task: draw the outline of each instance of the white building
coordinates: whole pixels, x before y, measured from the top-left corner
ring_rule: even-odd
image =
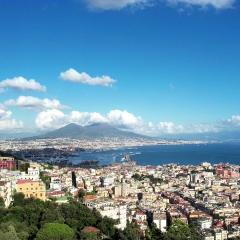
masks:
[[[106,187],[110,186],[114,184],[114,177],[110,176],[105,176],[107,177],[102,177],[101,179],[101,183],[102,187]]]
[[[215,239],[216,240],[223,240],[228,239],[228,232],[224,230],[218,230],[220,231],[216,231],[214,235]]]
[[[50,189],[55,190],[59,190],[59,192],[62,188],[61,182],[59,178],[60,177],[51,177]]]
[[[197,221],[199,228],[203,230],[204,229],[210,229],[212,226],[212,219],[210,218],[201,218],[197,220]]]
[[[28,172],[29,178],[30,176],[32,180],[39,180],[40,173],[39,168],[35,167],[32,167],[28,168]]]
[[[160,229],[162,233],[166,232],[167,224],[166,213],[164,212],[160,213],[157,212],[153,213],[153,223],[155,223],[158,229]]]
[[[21,171],[21,176],[20,174],[19,179],[24,180],[29,180],[38,181],[39,179],[40,173],[39,168],[35,167],[33,168],[29,167],[31,168],[28,168],[28,173],[22,172]]]
[[[118,222],[115,226],[120,229],[124,229],[126,227],[127,223],[127,206],[125,205],[116,205],[112,204],[114,205],[108,205],[102,206],[98,209],[97,209],[103,217],[105,216],[113,219],[118,221]]]

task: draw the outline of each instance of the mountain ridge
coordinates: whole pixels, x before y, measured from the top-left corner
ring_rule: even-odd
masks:
[[[150,138],[150,137],[127,131],[119,129],[106,123],[97,123],[85,126],[82,126],[74,123],[70,123],[58,129],[36,136],[31,137],[26,139],[47,139],[53,138],[51,139],[60,138],[85,139],[107,138]]]

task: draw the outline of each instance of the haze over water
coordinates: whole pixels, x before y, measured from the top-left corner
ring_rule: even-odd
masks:
[[[125,148],[113,150],[109,150],[96,152],[81,152],[78,156],[71,159],[74,163],[78,163],[85,160],[98,160],[100,164],[109,164],[115,162],[120,162],[124,155],[129,154],[133,160],[137,161],[138,164],[143,165],[158,165],[170,163],[189,164],[197,165],[203,162],[210,162],[214,164],[223,162],[226,163],[239,164],[240,160],[240,143],[220,143],[218,144],[203,144],[181,145],[167,145],[147,146],[132,148]]]

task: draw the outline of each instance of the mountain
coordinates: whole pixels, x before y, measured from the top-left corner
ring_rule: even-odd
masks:
[[[170,134],[162,136],[161,137],[167,140],[180,140],[178,139],[189,141],[208,141],[227,142],[239,142],[240,140],[240,131],[238,130],[234,130],[236,131],[222,131],[216,132],[198,133],[192,133],[186,134],[188,133],[182,134]]]
[[[34,137],[30,138],[32,139],[57,138],[66,138],[81,139],[85,138],[86,139],[90,139],[107,137],[112,138],[118,137],[119,138],[147,138],[145,136],[122,130],[105,123],[101,123],[84,126],[85,127],[72,123],[53,131]]]
[[[14,133],[10,133],[0,132],[0,140],[7,140],[18,139],[27,138],[33,136],[34,133],[33,132],[29,133],[30,132],[25,133],[27,132]]]

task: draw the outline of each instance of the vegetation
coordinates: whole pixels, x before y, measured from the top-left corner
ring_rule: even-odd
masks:
[[[1,197],[0,198],[0,207],[5,207],[4,199]]]
[[[188,239],[195,240],[200,240],[201,238],[199,234],[198,234],[194,225],[188,225],[179,220],[175,220],[171,225],[168,230],[164,237],[164,240],[184,240]]]
[[[137,173],[136,173],[131,177],[138,181],[142,181],[147,178],[149,179],[152,184],[159,184],[157,183],[161,184],[163,181],[163,179],[161,178],[157,178],[152,175],[141,175]]]
[[[125,230],[120,230],[113,227],[116,223],[115,221],[106,217],[102,217],[97,211],[91,210],[78,201],[71,199],[68,203],[59,205],[53,201],[48,201],[44,202],[38,199],[25,199],[23,194],[18,193],[14,195],[14,201],[9,208],[0,207],[0,232],[1,240],[46,240],[50,239],[55,240],[63,240],[102,239],[103,236],[108,239],[117,240],[138,240],[142,239],[153,240],[183,240],[187,239],[196,240],[200,239],[194,226],[189,225],[189,226],[178,220],[173,223],[169,228],[166,234],[162,234],[155,224],[151,224],[146,232],[146,237],[144,238],[137,224],[128,222]],[[87,232],[86,229],[95,229],[97,232]]]
[[[164,239],[164,236],[162,232],[157,228],[156,224],[152,223],[149,227],[148,231],[146,233],[146,238],[149,240],[160,240]]]
[[[40,179],[45,183],[46,187],[46,189],[49,189],[50,188],[51,178],[51,177],[47,175],[43,172],[40,172]]]
[[[139,240],[141,237],[141,233],[139,227],[136,223],[132,222],[133,223],[129,223],[128,221],[126,229],[124,231],[126,238],[122,238],[122,239],[131,240]]]
[[[9,208],[0,208],[0,233],[1,239],[13,240],[31,240],[35,239],[38,240],[51,239],[56,240],[67,239],[86,239],[86,235],[83,235],[82,231],[84,227],[91,226],[97,228],[103,235],[108,237],[111,239],[120,239],[116,236],[123,236],[123,239],[132,239],[127,236],[131,234],[131,225],[126,232],[119,231],[114,227],[115,221],[106,217],[102,218],[100,214],[96,211],[92,211],[82,204],[72,199],[68,203],[59,205],[53,201],[48,201],[44,202],[38,199],[25,199],[23,194],[18,193],[14,195],[14,200],[12,204]]]
[[[72,240],[75,238],[74,235],[74,231],[69,226],[65,224],[55,223],[47,223],[38,231],[37,235],[36,240],[47,240],[51,239],[58,240]]]
[[[22,173],[23,172],[27,173],[28,169],[30,166],[31,165],[27,162],[23,162],[25,163],[20,163],[19,169]]]

